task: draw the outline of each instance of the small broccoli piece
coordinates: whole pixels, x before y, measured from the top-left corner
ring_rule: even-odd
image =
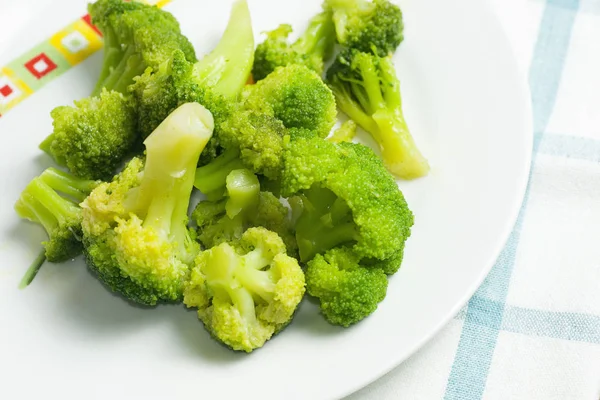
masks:
[[[156,69],[171,56],[174,50],[180,49],[191,63],[196,61],[194,49],[188,40],[181,33],[179,23],[171,14],[155,6],[151,6],[138,2],[124,2],[120,0],[98,0],[87,7],[93,23],[103,32],[105,44],[103,67],[93,94],[98,95],[103,87],[112,90],[125,93],[135,77],[141,75],[147,68]]]
[[[276,29],[267,33],[267,39],[256,47],[252,74],[255,81],[263,79],[278,67],[293,64],[299,64],[304,65],[319,74],[323,74],[324,62],[331,54],[335,40],[335,35],[331,12],[326,10],[316,15],[310,20],[307,28],[303,33],[293,44],[289,44],[288,37],[292,31],[291,25],[283,24]]]
[[[278,235],[263,228],[251,228],[245,232],[237,244],[223,243],[199,254],[184,292],[184,303],[189,307],[198,308],[198,317],[213,337],[235,350],[249,352],[261,347],[277,332],[287,325],[292,317],[305,292],[304,274],[296,259],[286,255],[285,245]]]
[[[354,51],[348,51],[340,55],[328,71],[327,78],[329,84],[333,91],[340,109],[365,130],[370,133],[379,145],[385,165],[391,173],[400,178],[407,179],[413,179],[427,175],[429,171],[429,164],[416,145],[405,120],[402,108],[402,101],[399,82],[391,58],[387,57],[380,58],[371,54]]]
[[[344,122],[339,128],[334,131],[332,135],[326,139],[334,143],[348,142],[352,142],[356,134],[357,124],[351,119]]]
[[[118,92],[110,92],[103,90],[99,96],[87,98],[75,102],[75,107],[65,106],[60,106],[51,111],[51,115],[53,119],[53,132],[40,144],[40,148],[51,156],[59,165],[67,167],[74,175],[88,179],[97,179],[106,180],[111,178],[126,156],[130,154],[140,142],[136,127],[136,112],[130,98],[125,96]]]
[[[313,135],[324,137],[328,136],[336,121],[337,113],[335,99],[330,89],[323,82],[318,74],[302,65],[292,64],[284,67],[279,67],[265,78],[254,85],[248,86],[242,94],[245,108],[261,112],[279,119],[292,135],[300,136]]]
[[[310,295],[319,298],[321,311],[324,316],[330,323],[347,327],[360,321],[375,311],[379,303],[385,298],[388,284],[387,276],[381,269],[365,267],[359,264],[360,258],[351,250],[344,247],[328,250],[324,255],[318,255],[308,263],[306,271],[306,279],[307,291]]]
[[[387,0],[324,0],[324,8],[332,12],[338,43],[345,47],[365,52],[372,52],[383,57],[395,51],[404,38],[404,30],[403,17],[401,9]]]
[[[233,242],[239,240],[241,236],[248,228],[261,226],[277,233],[283,240],[290,256],[294,256],[297,249],[288,209],[272,193],[260,190],[259,179],[247,169],[236,169],[229,166],[220,171],[214,171],[209,175],[196,174],[196,182],[202,182],[205,177],[208,184],[214,185],[210,189],[222,182],[225,186],[211,193],[221,194],[210,200],[201,201],[196,207],[192,214],[192,219],[198,224],[198,239],[207,249],[224,242]],[[199,171],[208,167],[212,168],[214,164],[210,164],[206,167],[201,167]],[[216,164],[224,165],[217,159]],[[224,179],[223,171],[227,173]],[[233,163],[240,162],[234,159]]]
[[[144,142],[146,149],[146,159],[134,158],[112,182],[99,185],[82,204],[83,212],[83,230],[86,259],[90,268],[106,286],[135,302],[148,305],[181,300],[184,282],[189,274],[189,268],[200,249],[187,225],[187,215],[197,162],[200,155],[213,133],[213,120],[210,112],[197,103],[185,103],[169,115]]]
[[[210,197],[219,199],[223,196],[226,184],[226,178],[233,170],[245,168],[239,157],[239,152],[234,149],[225,151],[208,164],[207,164],[196,169],[194,186],[204,194]]]
[[[82,212],[78,203],[84,200],[99,182],[82,179],[54,168],[48,168],[39,176],[33,179],[23,191],[15,205],[15,210],[20,217],[42,225],[48,235],[48,240],[42,243],[45,248],[45,259],[51,262],[62,262],[75,257],[82,252],[81,235]]]
[[[169,113],[181,104],[188,102],[198,102],[208,109],[213,115],[215,123],[215,139],[220,130],[220,123],[231,114],[231,103],[236,101],[248,78],[252,66],[254,54],[254,41],[250,15],[246,0],[238,0],[233,4],[226,29],[217,46],[207,56],[195,63],[187,57],[184,51],[174,51],[169,56],[169,61],[152,71],[148,71],[136,79],[136,83],[131,88],[137,101],[139,112],[139,125],[143,138],[151,133]],[[209,145],[209,149],[214,148],[214,145]]]
[[[280,120],[270,114],[255,110],[248,110],[240,109],[229,117],[222,125],[219,137],[221,145],[228,149],[238,149],[240,161],[254,172],[268,177],[275,180],[279,178],[282,166],[282,156],[285,144],[289,139],[289,132]]]
[[[413,224],[413,215],[395,181],[371,149],[361,144],[347,143],[337,144],[316,137],[308,139],[298,139],[291,142],[285,154],[281,188],[283,197],[296,196],[291,202],[296,222],[296,236],[302,261],[307,262],[316,255],[341,245],[350,246],[360,258],[387,259],[402,249]]]

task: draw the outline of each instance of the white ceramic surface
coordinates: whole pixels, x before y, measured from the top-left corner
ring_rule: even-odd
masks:
[[[405,0],[400,2],[405,15],[406,39],[395,56],[404,96],[405,112],[414,136],[433,166],[429,178],[400,184],[417,219],[401,271],[391,279],[387,297],[373,316],[348,330],[328,326],[313,303],[305,301],[292,325],[262,349],[250,355],[232,353],[209,338],[194,313],[179,306],[161,306],[154,310],[135,308],[105,290],[87,271],[81,259],[61,265],[46,264],[30,287],[21,292],[16,287],[44,236],[41,228],[19,220],[11,208],[27,181],[51,163],[36,147],[51,129],[50,109],[88,95],[99,69],[100,53],[54,81],[0,119],[0,189],[0,399],[54,397],[69,399],[145,398],[150,399],[178,398],[315,399],[339,398],[367,384],[407,358],[456,313],[482,281],[498,255],[515,221],[528,176],[532,138],[529,97],[523,75],[519,73],[509,45],[485,0]],[[5,63],[86,11],[84,0],[38,1],[0,0],[0,64]],[[227,20],[230,2],[176,0],[166,8],[174,13],[201,56],[215,44]],[[284,21],[300,29],[319,8],[319,0],[250,0],[256,36]]]

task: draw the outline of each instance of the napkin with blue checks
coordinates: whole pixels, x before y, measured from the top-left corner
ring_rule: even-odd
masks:
[[[532,98],[535,140],[532,169],[527,193],[512,234],[489,276],[461,312],[425,347],[402,365],[371,385],[350,396],[346,400],[386,399],[429,400],[600,400],[600,0],[493,0],[493,4],[513,45],[521,68],[528,71]]]

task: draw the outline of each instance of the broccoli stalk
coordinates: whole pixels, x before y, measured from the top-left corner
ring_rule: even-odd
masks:
[[[244,168],[239,156],[239,152],[234,149],[224,151],[224,152],[208,164],[196,169],[194,186],[209,198],[222,197],[226,184],[227,176],[234,170]]]
[[[328,82],[336,98],[339,108],[364,129],[372,135],[379,145],[384,162],[389,171],[397,177],[404,179],[413,179],[427,175],[429,171],[429,164],[416,145],[410,132],[403,114],[399,80],[396,75],[392,61],[390,57],[381,58],[370,54],[353,51],[342,54],[328,72]]]
[[[253,64],[254,46],[253,34],[250,14],[246,0],[237,0],[232,6],[227,26],[217,46],[206,56],[195,64],[193,70],[193,76],[196,82],[202,87],[209,87],[217,93],[227,98],[235,98],[239,93],[247,81]]]
[[[39,269],[46,259],[51,262],[62,262],[72,258],[81,253],[83,247],[81,243],[81,227],[82,213],[78,203],[84,200],[99,182],[81,179],[54,168],[48,168],[39,176],[33,179],[24,190],[15,205],[15,210],[19,216],[41,225],[45,230],[48,236],[48,240],[42,243],[44,249],[32,264],[22,281],[22,287],[27,286],[33,279]]]
[[[351,211],[345,202],[330,190],[314,184],[310,189],[304,190],[298,198],[300,202],[294,201],[290,204],[299,215],[296,221],[296,236],[301,261],[306,262],[318,254],[340,245],[357,241],[358,233],[356,225],[353,221]],[[301,202],[301,210],[297,209]]]
[[[305,289],[304,275],[296,259],[286,255],[285,245],[278,235],[263,228],[251,228],[244,233],[240,241],[236,243],[223,243],[201,253],[196,260],[196,266],[193,270],[184,292],[184,303],[189,307],[198,307],[198,316],[214,337],[235,350],[250,352],[262,346],[272,335],[285,327],[290,321],[303,296]]]
[[[187,226],[188,219],[187,215],[197,164],[200,154],[212,136],[214,123],[211,113],[198,103],[187,103],[180,106],[166,118],[144,142],[146,149],[145,165],[140,158],[134,158],[112,182],[103,184],[96,188],[82,204],[84,210],[82,223],[87,263],[103,283],[132,301],[147,305],[181,300],[184,282],[199,248]]]
[[[267,33],[267,39],[256,47],[254,65],[252,71],[253,78],[257,81],[263,79],[278,67],[293,64],[302,64],[320,74],[323,72],[324,61],[330,56],[335,40],[334,29],[330,11],[325,11],[316,15],[310,20],[307,28],[293,44],[289,44],[287,39],[292,31],[291,25],[283,24],[276,29]]]

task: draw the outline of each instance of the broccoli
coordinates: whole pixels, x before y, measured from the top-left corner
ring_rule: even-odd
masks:
[[[240,241],[235,243],[223,243],[199,254],[189,280],[184,288],[184,304],[190,307],[198,308],[198,317],[213,337],[235,350],[249,352],[261,347],[276,333],[286,326],[290,321],[305,292],[304,274],[296,259],[287,256],[284,243],[275,233],[263,228],[250,228],[242,236]]]
[[[254,43],[250,14],[246,0],[238,0],[233,4],[226,29],[217,46],[206,56],[194,64],[181,49],[171,53],[168,61],[153,71],[147,71],[139,77],[131,88],[138,105],[139,115],[139,127],[143,137],[151,133],[166,116],[179,105],[186,102],[197,102],[203,105],[213,114],[216,135],[220,130],[220,123],[231,114],[231,103],[236,101],[249,76],[253,61]],[[215,145],[208,145],[211,150]]]
[[[345,247],[338,247],[328,251],[323,255],[319,254],[309,262],[306,271],[306,277],[307,293],[319,299],[321,312],[330,323],[346,327],[360,321],[375,311],[379,303],[385,298],[388,284],[387,276],[381,269],[366,267],[359,263],[360,258],[351,250]]]
[[[29,285],[36,272],[46,259],[51,262],[62,262],[75,257],[82,252],[81,231],[82,211],[78,204],[96,187],[99,182],[79,178],[54,168],[48,168],[39,176],[34,178],[23,191],[15,205],[15,210],[20,217],[42,225],[48,236],[48,240],[42,243],[44,251],[34,262],[28,272],[23,286]]]
[[[75,102],[75,107],[65,106],[60,106],[52,110],[51,115],[53,119],[53,132],[40,144],[40,148],[51,156],[59,165],[67,167],[74,175],[88,179],[97,179],[106,180],[111,178],[125,157],[133,151],[139,143],[139,139],[136,127],[136,112],[130,98],[118,92],[103,90],[99,96],[87,98]]]
[[[380,260],[389,259],[403,249],[413,223],[413,215],[395,181],[371,149],[361,144],[347,143],[336,144],[313,136],[308,139],[298,139],[291,142],[285,153],[281,187],[283,197],[296,196],[290,201],[294,214],[296,235],[301,261],[308,262],[317,254],[324,254],[327,250],[343,245],[351,247],[359,257]]]
[[[255,51],[252,73],[255,82],[263,79],[278,67],[290,64],[302,64],[322,75],[325,60],[331,55],[335,41],[335,35],[331,12],[325,11],[316,15],[310,20],[307,28],[303,33],[293,44],[289,44],[288,37],[292,31],[291,25],[283,24],[276,29],[268,33],[265,41],[258,45]]]
[[[343,123],[339,128],[334,131],[332,135],[326,139],[334,143],[351,142],[356,135],[357,125],[353,120],[349,119]]]
[[[403,17],[401,9],[387,0],[324,0],[324,8],[332,12],[336,35],[338,43],[345,47],[365,52],[373,52],[382,57],[394,52],[404,38],[404,30]]]
[[[297,249],[288,209],[270,192],[261,190],[258,178],[249,170],[241,168],[239,159],[234,158],[236,153],[231,151],[227,151],[212,163],[197,170],[196,177],[196,186],[207,191],[209,200],[201,201],[196,207],[192,214],[192,218],[198,226],[198,239],[207,249],[224,242],[232,242],[240,239],[244,231],[248,228],[262,226],[277,233],[283,240],[290,256],[295,256]]]
[[[337,113],[335,99],[332,92],[323,82],[318,74],[302,65],[291,64],[284,67],[278,67],[264,79],[253,85],[249,85],[242,94],[245,109],[250,109],[272,116],[281,121],[290,132],[290,136],[309,136],[314,135],[322,137],[328,136],[336,121]]]
[[[409,130],[403,114],[399,79],[397,78],[391,58],[387,57],[380,58],[371,54],[354,51],[346,51],[338,56],[337,60],[329,69],[327,73],[327,80],[334,94],[340,109],[359,125],[373,136],[379,145],[384,162],[391,173],[400,178],[407,179],[413,179],[427,175],[429,171],[429,164],[418,148]]]
[[[106,286],[135,302],[147,305],[154,305],[160,302],[176,302],[182,299],[183,284],[189,274],[189,268],[199,250],[199,246],[193,239],[193,233],[187,227],[187,215],[197,162],[200,154],[212,135],[213,121],[211,113],[197,103],[187,103],[180,106],[168,116],[144,142],[146,149],[145,161],[137,157],[131,160],[126,167],[112,182],[99,185],[82,204],[84,245],[88,266]]]
[[[92,95],[100,94],[102,87],[124,93],[135,77],[141,75],[148,68],[154,70],[171,57],[174,50],[179,49],[185,54],[186,59],[192,62],[196,61],[195,53],[193,47],[186,37],[181,34],[179,23],[171,14],[154,6],[146,5],[140,2],[125,2],[121,0],[99,0],[87,7],[93,22],[103,33],[105,44],[103,67]]]

